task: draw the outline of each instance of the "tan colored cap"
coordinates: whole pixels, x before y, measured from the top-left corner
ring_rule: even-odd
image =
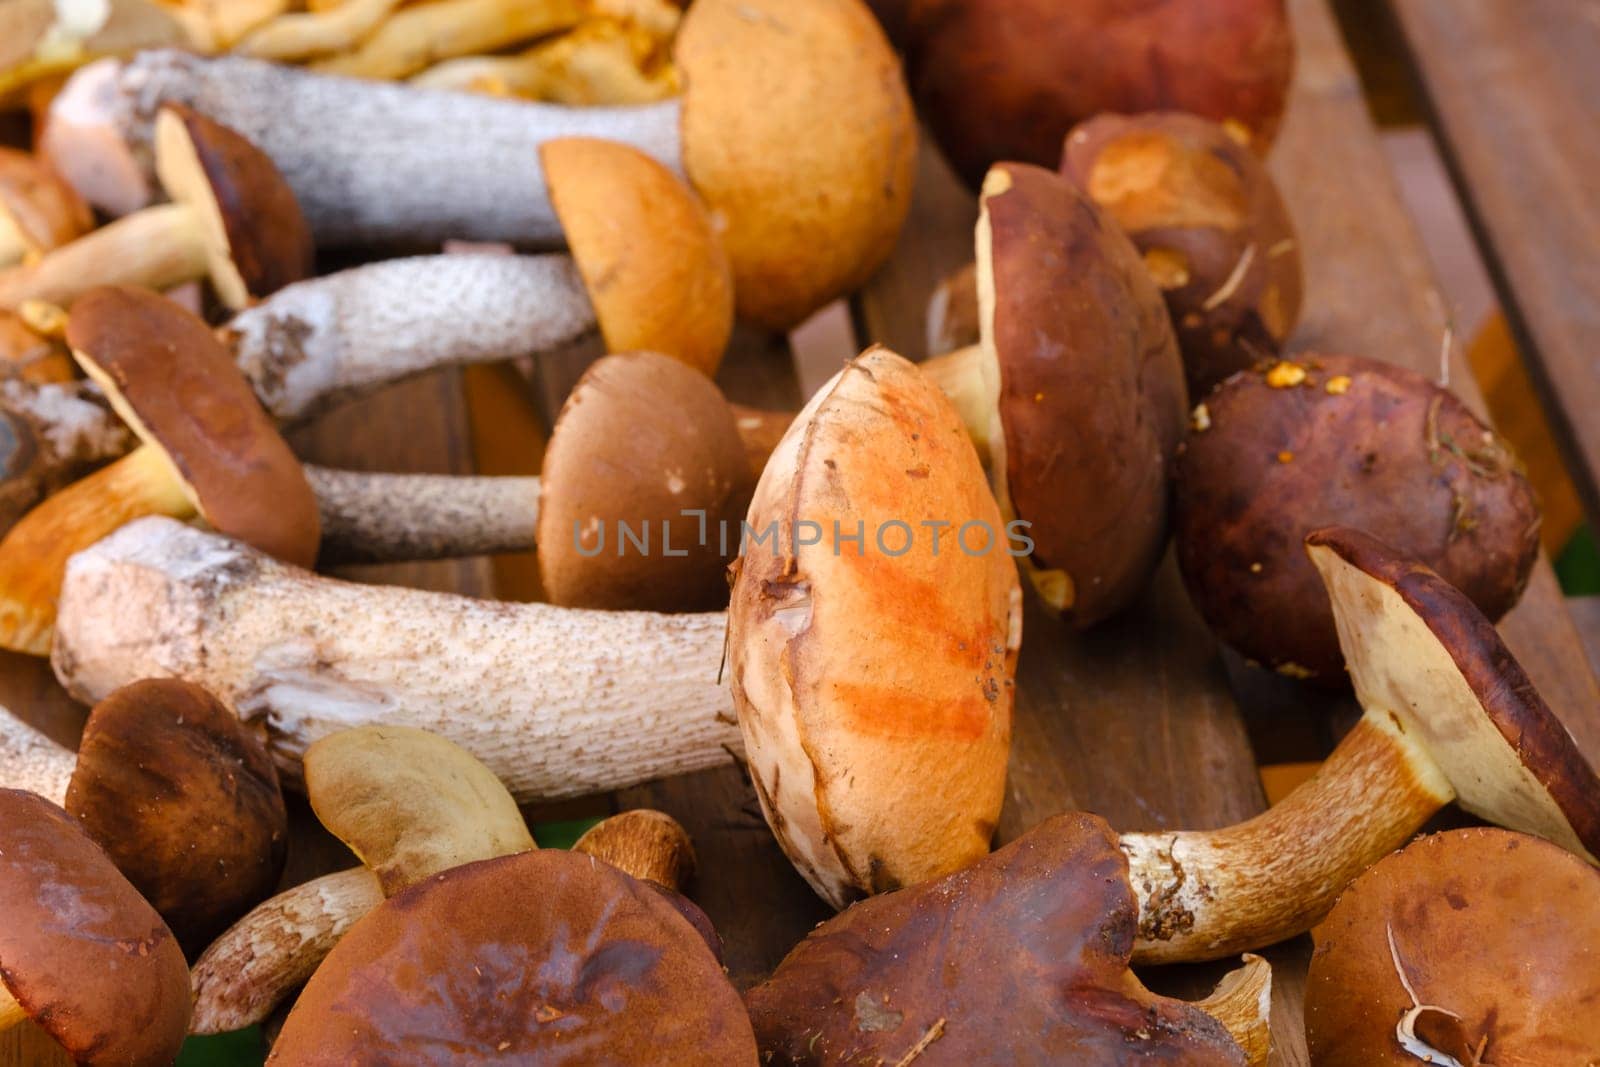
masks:
[[[27,254],[39,255],[75,239],[93,228],[93,217],[81,197],[44,162],[25,152],[0,145],[0,230],[9,229]]]

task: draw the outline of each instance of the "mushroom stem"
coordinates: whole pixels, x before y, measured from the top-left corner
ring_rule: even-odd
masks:
[[[75,754],[47,737],[4,709],[0,707],[0,786],[32,792],[58,805],[63,805],[76,762]]]
[[[995,407],[995,398],[983,375],[983,354],[981,346],[971,345],[929,359],[918,365],[950,400],[959,413],[978,452],[981,461],[987,465],[990,457],[989,442]]]
[[[181,204],[164,204],[140,210],[45,254],[36,263],[8,270],[0,279],[0,306],[16,309],[30,299],[66,307],[87,290],[103,284],[122,284],[160,290],[208,276],[204,231],[192,207]]]
[[[533,550],[541,480],[536,477],[479,477],[415,474],[374,474],[306,466],[305,473],[319,502],[325,562],[374,562],[447,558]]]
[[[28,1015],[6,988],[3,983],[0,983],[0,1033],[4,1033],[13,1027],[27,1020]]]
[[[358,725],[396,723],[427,729],[461,745],[484,762],[519,800],[591,794],[726,763],[740,746],[727,691],[719,681],[725,630],[723,613],[668,615],[491,602],[403,588],[362,586],[323,578],[280,563],[242,545],[168,520],[149,520],[130,525],[73,558],[64,584],[53,660],[60,679],[79,696],[104,695],[125,680],[175,674],[207,688],[245,719],[266,721],[273,756],[292,781],[306,747],[320,737]]]
[[[96,464],[125,454],[130,446],[132,435],[101,399],[90,394],[81,382],[34,385],[15,381],[0,382],[0,418],[14,441],[15,452],[4,461],[5,477],[0,486],[0,532],[9,529],[13,522],[29,509],[46,493],[62,486]]]
[[[1243,958],[1244,965],[1226,974],[1211,994],[1194,1004],[1219,1021],[1244,1052],[1249,1067],[1264,1067],[1268,1062],[1271,1045],[1271,1022],[1272,972],[1270,964],[1261,956],[1246,954]]]
[[[1455,797],[1454,790],[1423,746],[1386,713],[1368,711],[1313,777],[1264,814],[1234,826],[1214,831],[1126,833],[1120,838],[1130,864],[1130,880],[1141,903],[1134,963],[1159,963],[1218,958],[1285,939],[1306,930],[1329,911],[1344,888],[1365,869],[1406,842],[1436,812]]]

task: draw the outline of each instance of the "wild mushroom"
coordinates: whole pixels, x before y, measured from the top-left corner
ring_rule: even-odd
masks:
[[[182,952],[164,922],[70,816],[49,801],[23,791],[0,788],[0,911],[7,919],[0,927],[0,1030],[32,1018],[78,1062],[90,1065],[172,1063],[182,1045],[190,1013],[188,974]]]
[[[1306,1026],[1311,1061],[1321,1067],[1415,1067],[1422,1062],[1455,1067],[1525,1064],[1591,1064],[1600,1048],[1600,1017],[1592,1008],[1600,994],[1600,871],[1545,841],[1498,829],[1470,828],[1428,836],[1383,859],[1349,886],[1329,916],[1317,927],[1306,996]]]
[[[208,277],[224,305],[238,310],[253,299],[311,274],[312,245],[294,197],[269,159],[238,134],[185,107],[171,105],[162,108],[154,123],[158,172],[172,203],[143,209],[60,247],[32,263],[0,273],[0,306],[14,308],[33,299],[67,307],[88,290],[103,284],[125,284],[160,289]]]
[[[48,499],[10,530],[0,545],[0,645],[41,655],[48,651],[57,593],[68,556],[130,519],[147,514],[202,517],[213,528],[307,567],[315,560],[320,534],[316,502],[298,461],[204,324],[166,299],[147,291],[103,286],[79,300],[66,331],[74,355],[145,445]]]
[[[1218,636],[1244,656],[1287,675],[1341,683],[1341,662],[1334,622],[1316,573],[1298,546],[1308,532],[1332,521],[1356,526],[1430,567],[1496,620],[1519,600],[1538,552],[1540,515],[1535,497],[1508,446],[1448,391],[1406,369],[1358,356],[1306,356],[1238,374],[1216,389],[1196,411],[1194,426],[1178,460],[1175,517],[1177,557],[1193,602]]]
[[[141,48],[179,47],[187,43],[182,26],[159,4],[146,0],[105,0],[88,3],[57,0],[9,0],[0,11],[0,97],[9,97],[15,90],[47,78],[58,76],[101,56],[133,53]]]
[[[1262,150],[1271,143],[1283,114],[1293,66],[1294,44],[1284,0],[1186,0],[1130,5],[1120,0],[1089,0],[1064,6],[1051,0],[909,0],[904,38],[909,80],[923,116],[955,170],[975,188],[990,165],[1004,159],[1055,167],[1065,135],[1075,124],[1099,114],[1171,110],[1188,112],[1240,126]]]
[[[436,244],[450,238],[549,244],[562,236],[533,147],[559,136],[593,136],[632,145],[686,174],[719,223],[733,269],[741,317],[764,326],[786,329],[820,306],[862,284],[890,252],[909,206],[916,138],[915,124],[897,60],[861,0],[698,0],[684,17],[674,54],[687,86],[681,101],[636,108],[578,109],[338,78],[236,57],[205,59],[172,52],[147,52],[123,65],[114,61],[76,74],[53,111],[47,135],[51,160],[93,202],[96,174],[138,175],[149,143],[148,107],[163,100],[185,103],[244,133],[273,158],[298,196],[320,245]],[[113,183],[112,198],[127,202],[124,180]]]
[[[99,464],[126,454],[134,437],[101,400],[78,382],[32,385],[17,381],[0,381],[0,530],[7,529],[45,494],[62,487]]]
[[[93,221],[87,206],[74,190],[41,161],[19,150],[0,145],[0,268],[40,257],[57,247],[72,241],[92,228]]]
[[[1175,1001],[1148,991],[1130,969],[1138,916],[1137,899],[1116,834],[1095,815],[1072,814],[1055,817],[970,867],[926,883],[859,902],[812,931],[746,999],[765,1064],[800,1065],[855,1063],[1004,1064],[1168,1062],[1194,1065],[1265,1063],[1271,971],[1259,957],[1211,1003]]]

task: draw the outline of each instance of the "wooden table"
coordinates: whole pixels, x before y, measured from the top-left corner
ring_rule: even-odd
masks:
[[[1340,710],[1288,683],[1251,672],[1220,652],[1188,604],[1170,559],[1135,610],[1088,635],[1075,635],[1030,605],[1019,675],[1015,738],[1001,839],[1009,840],[1045,816],[1073,807],[1097,811],[1123,830],[1223,826],[1264,807],[1251,738],[1278,758],[1316,758],[1327,751]],[[1437,375],[1445,324],[1426,261],[1401,205],[1325,0],[1290,0],[1301,48],[1295,98],[1273,162],[1300,228],[1309,272],[1309,308],[1295,348],[1372,354]],[[760,978],[826,912],[777,851],[739,767],[729,766],[592,800],[594,812],[648,804],[676,815],[694,835],[703,869],[694,893],[726,938],[731,975],[742,986]],[[923,355],[923,305],[935,279],[971,257],[972,199],[926,149],[913,217],[894,259],[852,308],[859,341],[877,340],[915,359]],[[459,383],[445,374],[337,413],[299,441],[309,457],[351,463],[467,471]],[[1600,758],[1600,695],[1547,563],[1542,560],[1526,597],[1502,627],[1507,639],[1591,759]],[[741,334],[720,380],[733,400],[772,406],[793,405],[800,399],[790,355],[779,341]],[[1309,940],[1303,937],[1270,950],[1275,969],[1275,1064],[1306,1064],[1301,1005]],[[80,721],[39,664],[11,658],[0,663],[0,700],[67,741]],[[488,594],[490,577],[479,563],[367,572],[367,579],[414,581]],[[301,879],[348,860],[309,830],[296,842],[289,879]],[[1213,965],[1148,971],[1151,985],[1183,995],[1200,995],[1224,967]],[[1446,360],[1452,386],[1481,412],[1483,403],[1457,352]],[[41,1060],[16,1058],[23,1037],[0,1038],[0,1066]]]

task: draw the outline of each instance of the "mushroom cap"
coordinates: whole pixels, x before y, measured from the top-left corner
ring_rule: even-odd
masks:
[[[587,287],[608,351],[652,351],[671,356],[711,377],[719,366],[734,325],[734,289],[727,256],[703,206],[689,187],[658,162],[630,146],[592,138],[573,137],[544,142],[539,151],[551,198],[569,248]]]
[[[732,411],[714,384],[705,376],[668,357],[647,351],[607,356],[591,366],[565,400],[543,460],[536,539],[542,584],[552,603],[585,608],[678,611],[719,608],[727,604],[726,562],[737,550],[739,521],[752,493],[753,476]],[[623,525],[635,536],[648,537],[646,547],[624,539]]]
[[[66,339],[83,369],[104,388],[115,409],[143,440],[163,452],[201,516],[216,530],[290,563],[309,569],[315,561],[321,534],[317,503],[299,463],[220,342],[202,321],[158,294],[126,287],[99,287],[74,302]]]
[[[43,161],[21,150],[0,145],[0,227],[8,223],[29,253],[42,254],[79,237],[93,228],[93,219],[87,205],[77,193]]]
[[[683,158],[688,177],[709,208],[731,261],[740,317],[774,330],[790,328],[827,302],[861,287],[890,254],[910,206],[916,155],[916,121],[899,62],[869,9],[859,0],[696,0],[685,15],[673,52],[685,79],[682,122]]]
[[[1128,862],[1113,831],[1096,816],[1076,813],[1054,817],[971,867],[923,885],[862,901],[815,929],[746,1000],[765,1061],[778,1064],[895,1063],[930,1036],[917,1065],[1172,1063],[1200,1066],[1246,1063],[1244,1054],[1215,1019],[1194,1005],[1157,996],[1144,988],[1129,968],[1139,912],[1129,880]]]
[[[1055,167],[1064,137],[1074,124],[1104,112],[1183,111],[1244,126],[1264,152],[1276,133],[1286,102],[1293,66],[1294,44],[1284,0],[1166,0],[1158,3],[1097,0],[912,0],[906,37],[908,75],[922,113],[954,169],[975,188],[991,165],[1004,159]]]
[[[1499,829],[1469,828],[1424,837],[1379,862],[1348,887],[1331,913],[1317,928],[1306,994],[1306,1027],[1311,1060],[1322,1067],[1417,1067],[1433,1051],[1464,1065],[1592,1063],[1600,1041],[1600,871],[1547,842]]]
[[[1278,351],[1298,320],[1304,287],[1298,244],[1290,215],[1264,161],[1222,124],[1176,111],[1131,115],[1101,115],[1076,126],[1067,137],[1060,170],[1112,216],[1142,254],[1167,303],[1183,357],[1191,396],[1199,398],[1224,378]]]
[[[126,685],[95,705],[86,724],[64,806],[160,914],[189,953],[201,951],[220,932],[273,891],[283,868],[287,850],[287,816],[276,773],[262,742],[207,690],[178,679],[150,679]]]
[[[1207,397],[1178,459],[1174,515],[1177,556],[1191,598],[1214,632],[1244,656],[1294,677],[1316,677],[1340,684],[1342,661],[1327,596],[1302,547],[1305,535],[1322,525],[1339,524],[1361,529],[1432,568],[1495,620],[1517,603],[1538,553],[1538,503],[1508,446],[1453,395],[1410,370],[1358,356],[1307,356],[1234,375]]]
[[[679,1063],[756,1064],[755,1043],[741,1002],[702,936],[658,890],[587,856],[563,851],[535,851],[461,866],[432,877],[392,897],[359,921],[319,967],[287,1019],[269,1062],[289,1064],[362,1062],[449,1063],[494,1059],[545,1064]]]
[[[1029,575],[1045,602],[1081,628],[1124,608],[1144,587],[1167,544],[1171,462],[1183,435],[1187,409],[1182,363],[1163,301],[1134,248],[1110,218],[1059,174],[1038,167],[999,163],[984,182],[977,245],[980,326],[987,373],[996,377],[998,433],[991,432],[991,469],[1007,513],[1032,524]]]
[[[1356,696],[1364,709],[1387,711],[1403,730],[1416,735],[1456,791],[1459,806],[1487,820],[1547,839],[1592,861],[1600,855],[1600,781],[1561,722],[1546,705],[1489,620],[1463,594],[1431,570],[1371,536],[1350,528],[1316,530],[1306,539],[1307,551],[1327,588]]]
[[[729,613],[731,683],[755,787],[768,823],[788,856],[812,886],[836,907],[864,894],[894,889],[949,872],[986,855],[1003,800],[1016,658],[1021,632],[1020,589],[1001,517],[964,426],[944,395],[913,365],[885,349],[875,347],[853,361],[816,394],[785,435],[757,485]]]
[[[191,1003],[188,971],[181,949],[160,917],[67,813],[33,793],[0,788],[0,916],[0,979],[22,1008],[80,1063],[91,1065],[170,1063],[175,1059],[187,1031]]]
[[[241,310],[257,298],[311,275],[315,250],[310,232],[291,189],[269,157],[236,132],[181,104],[167,103],[156,118],[154,136],[157,176],[173,200],[191,205],[202,224],[211,277],[219,298],[232,310]]]

